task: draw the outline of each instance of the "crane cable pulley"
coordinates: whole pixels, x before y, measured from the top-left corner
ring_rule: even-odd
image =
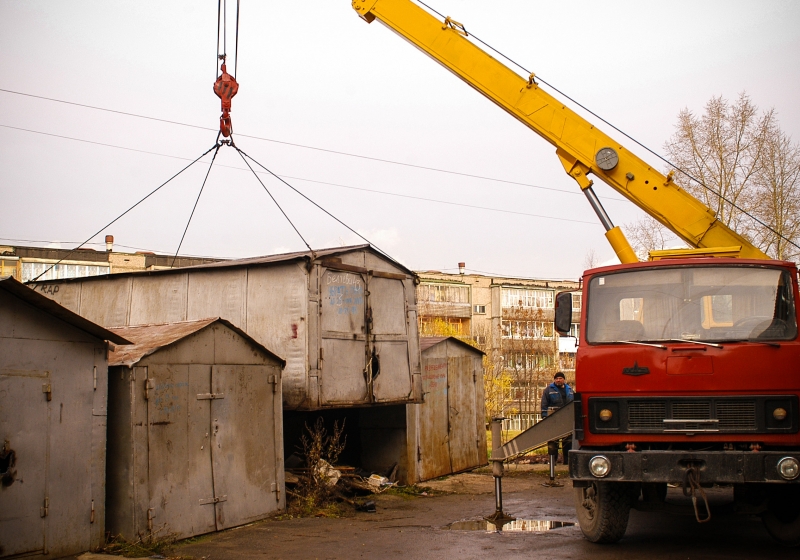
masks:
[[[221,99],[220,133],[224,138],[230,138],[232,131],[232,124],[230,115],[232,99],[238,91],[239,86],[234,76],[230,75],[227,71],[225,60],[227,55],[219,55],[219,59],[223,61],[221,67],[222,72],[213,85],[213,91]]]
[[[232,124],[230,115],[232,99],[238,91],[239,85],[235,78],[236,70],[238,66],[238,42],[239,20],[239,0],[237,0],[236,19],[236,39],[234,55],[235,56],[234,75],[229,74],[226,67],[227,55],[227,0],[218,0],[217,53],[217,60],[222,62],[217,72],[217,76],[213,86],[213,91],[221,99],[220,135],[225,138],[229,138],[232,133]],[[220,52],[220,33],[222,37],[222,52]]]

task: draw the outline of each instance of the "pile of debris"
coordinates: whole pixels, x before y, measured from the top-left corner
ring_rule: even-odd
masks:
[[[370,472],[352,466],[333,466],[323,459],[319,459],[313,467],[301,467],[302,459],[293,453],[286,461],[285,481],[288,495],[293,497],[302,498],[308,493],[303,491],[318,484],[325,486],[324,493],[330,496],[334,501],[347,503],[352,506],[358,511],[376,512],[375,502],[370,500],[363,500],[366,496],[378,494],[398,485],[396,478],[398,468],[396,463],[383,474]]]

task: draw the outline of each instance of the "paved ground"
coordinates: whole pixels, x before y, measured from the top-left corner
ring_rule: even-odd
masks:
[[[497,559],[533,556],[538,559],[594,557],[598,560],[624,558],[687,559],[726,558],[798,558],[798,549],[787,549],[774,544],[756,517],[715,515],[708,524],[698,525],[694,518],[632,511],[627,535],[618,545],[596,545],[586,541],[577,526],[542,532],[495,532],[449,530],[446,525],[460,520],[477,519],[494,512],[493,483],[489,473],[468,473],[425,484],[439,490],[458,493],[424,497],[376,496],[377,514],[357,513],[348,518],[271,519],[245,527],[207,536],[176,548],[175,555],[208,560],[226,560],[276,558],[286,559],[415,558],[450,559]],[[505,510],[520,519],[575,521],[571,485],[568,481],[563,488],[543,488],[544,472],[511,471],[504,481]],[[681,501],[680,490],[670,490],[669,501]],[[714,497],[717,502],[726,498],[725,491],[717,491]]]

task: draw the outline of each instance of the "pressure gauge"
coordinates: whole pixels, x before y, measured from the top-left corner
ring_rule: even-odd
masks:
[[[615,168],[619,162],[619,158],[617,153],[612,147],[604,147],[597,152],[596,157],[596,162],[599,168],[605,171],[609,171]]]

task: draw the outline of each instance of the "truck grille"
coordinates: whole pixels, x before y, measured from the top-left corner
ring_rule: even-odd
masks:
[[[713,433],[798,433],[798,397],[787,396],[727,397],[674,397],[670,398],[648,397],[619,398],[601,397],[589,399],[589,428],[594,433],[643,433],[662,434],[681,433],[690,434]],[[774,420],[771,411],[780,406],[790,412],[785,421]],[[612,410],[612,420],[605,422],[598,421],[598,412],[605,408]]]
[[[716,416],[719,421],[720,430],[734,430],[738,431],[753,430],[756,428],[756,409],[755,402],[751,401],[718,401],[716,409]]]
[[[633,429],[659,429],[663,428],[663,421],[666,417],[666,403],[657,401],[633,401],[629,403],[628,412],[629,426]]]
[[[754,400],[701,399],[688,398],[686,399],[652,400],[628,400],[628,426],[630,430],[660,431],[682,427],[686,430],[697,429],[709,429],[708,421],[717,421],[715,431],[756,431],[756,406]]]

